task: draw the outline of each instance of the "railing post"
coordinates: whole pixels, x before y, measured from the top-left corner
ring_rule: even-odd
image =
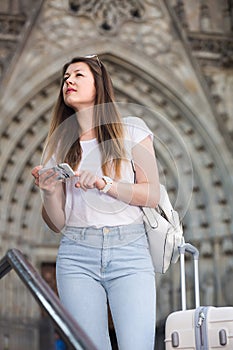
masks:
[[[64,338],[71,347],[76,350],[97,350],[95,346],[86,334],[67,311],[63,306],[57,296],[41,276],[27,260],[19,250],[15,249],[10,249],[0,261],[0,279],[6,275],[13,268],[15,271],[39,304],[46,312],[56,326],[60,331]]]

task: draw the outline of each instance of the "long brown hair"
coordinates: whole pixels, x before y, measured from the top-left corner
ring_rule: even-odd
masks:
[[[111,79],[104,65],[97,56],[91,58],[83,57],[76,57],[64,65],[62,73],[64,75],[69,65],[73,63],[82,62],[86,63],[89,67],[93,75],[96,92],[94,114],[94,126],[102,157],[102,170],[104,175],[110,175],[119,178],[120,174],[121,163],[125,156],[124,139],[124,131],[122,121],[114,102],[115,101],[113,87]],[[81,160],[82,155],[82,151],[80,143],[80,129],[75,111],[64,103],[62,88],[64,83],[64,77],[61,84],[58,98],[54,108],[49,130],[45,145],[44,152],[45,158],[43,163],[45,163],[55,154],[57,162],[67,162],[73,169],[77,168]]]

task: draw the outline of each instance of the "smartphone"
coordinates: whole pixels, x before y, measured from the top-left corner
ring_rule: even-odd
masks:
[[[42,168],[39,172],[39,174],[44,173],[42,172],[46,171],[50,169],[53,169],[57,174],[58,172],[58,180],[65,180],[70,178],[74,176],[75,174],[75,173],[71,167],[66,163],[60,163],[51,168]]]
[[[67,179],[73,177],[75,174],[73,170],[69,165],[70,164],[64,163],[59,163],[61,164],[57,164],[54,168],[54,172],[55,171],[59,173],[59,179]]]

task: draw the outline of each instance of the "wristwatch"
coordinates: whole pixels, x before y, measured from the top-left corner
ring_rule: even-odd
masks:
[[[107,193],[110,189],[113,183],[113,181],[110,177],[106,176],[103,176],[102,179],[104,180],[105,184],[105,185],[100,191],[100,192]]]

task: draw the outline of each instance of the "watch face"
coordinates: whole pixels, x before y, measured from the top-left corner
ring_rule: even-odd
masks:
[[[103,178],[106,183],[108,184],[112,184],[113,180],[109,177],[108,176],[104,176]]]
[[[110,177],[106,176],[103,176],[103,180],[104,180],[106,184],[105,187],[100,191],[105,193],[111,188],[113,181]]]

